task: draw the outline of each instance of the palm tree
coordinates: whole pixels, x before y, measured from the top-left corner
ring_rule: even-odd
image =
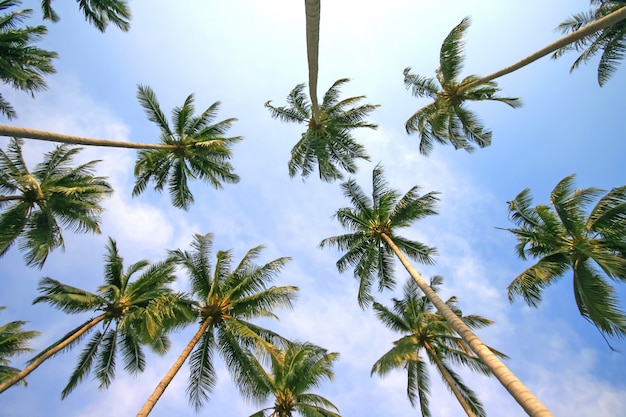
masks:
[[[190,358],[190,374],[187,390],[191,402],[198,411],[207,400],[216,383],[216,374],[212,358],[216,350],[222,355],[232,375],[243,395],[253,398],[262,387],[263,381],[258,373],[250,352],[261,353],[275,349],[274,344],[284,344],[285,340],[276,334],[247,320],[260,317],[278,318],[272,310],[281,307],[290,308],[297,288],[290,286],[267,286],[290,258],[278,258],[262,266],[253,263],[264,247],[260,246],[250,249],[233,270],[232,251],[218,251],[214,268],[209,258],[212,247],[212,234],[194,236],[191,252],[178,250],[170,251],[171,259],[185,270],[190,280],[193,309],[199,322],[199,328],[170,369],[156,387],[137,415],[147,416],[186,360]]]
[[[8,365],[11,357],[29,352],[33,350],[28,346],[28,342],[40,334],[38,331],[26,331],[21,327],[27,322],[23,321],[13,321],[0,326],[0,384],[21,371]],[[4,310],[5,306],[0,306],[0,310]],[[21,381],[26,385],[26,380]]]
[[[361,105],[356,105],[364,96],[352,97],[339,101],[339,87],[349,81],[349,79],[341,79],[336,81],[326,93],[323,99],[318,118],[314,116],[313,109],[304,92],[304,84],[297,85],[290,93],[287,98],[288,107],[273,107],[270,100],[264,104],[270,110],[272,117],[285,122],[306,123],[308,127],[291,151],[291,158],[288,165],[290,178],[294,176],[300,171],[303,178],[307,177],[314,171],[316,163],[321,180],[328,182],[343,178],[342,169],[350,173],[356,172],[356,160],[361,159],[370,160],[363,146],[355,141],[350,133],[352,129],[363,128],[377,129],[375,124],[367,123],[363,119],[378,106],[369,104]]]
[[[532,197],[529,189],[524,190],[509,204],[510,218],[519,228],[508,229],[519,240],[515,250],[521,259],[536,258],[538,262],[527,269],[514,279],[508,287],[509,298],[512,302],[517,295],[521,295],[528,305],[536,307],[541,301],[543,289],[554,283],[569,271],[573,270],[573,281],[574,295],[580,314],[592,323],[604,334],[622,337],[626,335],[626,315],[620,310],[616,292],[605,278],[626,281],[626,186],[617,187],[608,192],[597,188],[574,189],[575,175],[570,175],[559,182],[551,193],[550,200],[552,207],[542,204],[532,207]],[[587,215],[586,208],[599,197],[598,201]]]
[[[405,125],[407,133],[418,132],[420,139],[419,151],[426,156],[431,152],[435,141],[442,144],[450,143],[457,149],[464,149],[469,152],[474,150],[471,141],[483,148],[491,144],[492,132],[485,129],[473,112],[464,107],[465,101],[480,101],[489,100],[502,102],[514,108],[518,107],[522,104],[518,98],[499,97],[495,94],[499,91],[496,83],[492,81],[478,84],[471,88],[462,88],[478,79],[473,74],[460,81],[458,80],[463,64],[463,38],[471,20],[465,17],[445,38],[440,51],[440,66],[436,71],[437,79],[411,74],[411,67],[404,70],[404,82],[407,89],[411,89],[413,95],[417,97],[431,97],[434,101],[416,112],[409,118]]]
[[[86,21],[96,27],[99,31],[104,32],[110,22],[126,33],[130,27],[130,20],[131,16],[127,1],[123,0],[76,0],[80,9],[83,13]],[[56,12],[52,9],[51,4],[52,0],[41,0],[41,6],[44,18],[53,22],[57,22],[61,19]]]
[[[145,369],[145,357],[141,346],[147,344],[154,351],[162,355],[168,348],[170,343],[165,331],[189,319],[184,315],[187,305],[183,296],[172,291],[167,285],[175,280],[174,265],[170,260],[151,264],[145,260],[135,262],[124,271],[123,258],[119,255],[116,242],[110,237],[106,246],[104,277],[104,284],[94,293],[68,285],[47,277],[40,280],[39,289],[41,295],[34,300],[33,304],[44,302],[69,314],[88,312],[99,312],[96,316],[87,320],[37,355],[24,370],[0,385],[0,393],[27,376],[49,358],[64,350],[72,349],[101,322],[103,330],[96,330],[80,354],[77,365],[62,392],[63,399],[88,375],[95,363],[95,378],[100,382],[99,389],[108,388],[115,374],[118,345],[121,352],[125,370],[135,375]],[[140,272],[140,276],[132,282],[132,276]]]
[[[174,130],[170,127],[151,87],[139,85],[137,96],[149,119],[157,124],[161,130],[160,144],[148,144],[81,137],[4,125],[0,125],[0,135],[82,145],[140,149],[135,166],[136,182],[133,191],[134,196],[141,194],[151,180],[155,181],[155,190],[162,191],[167,183],[174,207],[187,209],[194,199],[188,185],[188,179],[201,178],[217,189],[222,188],[222,182],[235,183],[239,181],[239,177],[233,172],[233,168],[229,161],[232,155],[230,148],[233,143],[240,141],[242,137],[224,137],[225,133],[237,119],[231,118],[211,125],[217,113],[220,103],[216,101],[199,116],[193,116],[194,108],[194,95],[189,95],[182,106],[173,109]]]
[[[100,215],[103,210],[100,204],[103,198],[111,194],[113,190],[104,177],[93,177],[93,168],[98,161],[93,161],[71,168],[72,159],[81,150],[63,145],[44,155],[43,161],[36,166],[33,172],[28,171],[22,153],[22,141],[14,138],[8,143],[7,152],[0,151],[0,207],[9,205],[0,215],[0,256],[5,254],[16,241],[20,239],[19,249],[25,252],[25,260],[28,265],[42,267],[49,253],[56,248],[64,246],[61,225],[78,232],[100,233]]]
[[[440,67],[437,71],[438,79],[442,87],[441,92],[432,79],[410,73],[410,67],[404,70],[405,86],[412,89],[414,95],[435,98],[434,102],[419,110],[410,117],[406,124],[407,133],[417,131],[420,136],[420,152],[426,155],[430,152],[434,141],[442,143],[451,142],[455,147],[471,150],[472,146],[467,141],[474,142],[481,147],[489,145],[491,137],[491,131],[485,131],[474,115],[461,106],[464,100],[492,100],[501,101],[513,107],[519,106],[517,99],[493,97],[498,90],[493,80],[502,76],[513,72],[533,62],[570,44],[578,42],[596,33],[624,21],[626,17],[626,7],[622,7],[601,18],[569,34],[515,63],[484,77],[468,76],[459,84],[455,78],[459,71],[462,59],[462,36],[470,21],[466,17],[448,36],[441,47]],[[457,114],[459,108],[466,110]]]
[[[481,359],[474,355],[465,341],[457,336],[441,314],[434,311],[433,304],[421,292],[414,281],[410,280],[404,286],[402,299],[392,299],[394,308],[390,309],[376,302],[372,304],[377,316],[389,328],[403,334],[403,337],[394,342],[394,347],[382,356],[373,366],[372,372],[382,376],[395,369],[402,368],[408,372],[407,394],[414,408],[418,402],[423,417],[431,416],[429,404],[430,380],[422,350],[431,364],[435,366],[447,387],[457,399],[469,417],[485,416],[485,412],[481,403],[474,392],[464,384],[459,375],[451,367],[452,363],[466,366],[473,370],[488,375],[492,375]],[[492,325],[492,321],[477,315],[463,316],[456,304],[456,297],[451,297],[445,302],[468,327],[475,329]],[[435,276],[430,279],[430,285],[436,293],[443,280],[441,276]],[[504,355],[492,349],[494,353],[500,356]]]
[[[582,53],[571,66],[570,72],[577,68],[582,63],[586,63],[593,57],[600,54],[597,76],[599,85],[603,86],[615,72],[626,51],[626,21],[622,20],[613,25],[588,35],[578,41],[561,48],[551,56],[556,59],[569,51],[576,51]],[[561,23],[557,28],[563,33],[572,33],[626,6],[626,1],[614,0],[591,0],[592,9],[587,12],[578,13]]]
[[[32,96],[36,92],[46,89],[44,76],[56,72],[51,60],[57,57],[57,53],[36,47],[34,43],[41,39],[48,31],[44,25],[20,27],[21,23],[31,15],[33,9],[20,9],[0,15],[0,80],[15,89],[29,92]],[[8,101],[0,93],[0,113],[5,115],[9,119],[17,118],[17,113]],[[0,0],[0,11],[4,11],[11,7],[21,5],[21,0]]]
[[[339,354],[331,353],[324,349],[309,343],[292,343],[284,350],[278,351],[271,355],[271,374],[265,374],[267,387],[275,399],[274,405],[254,413],[251,417],[290,417],[297,413],[303,416],[312,417],[340,417],[337,407],[333,403],[321,396],[310,392],[311,388],[318,387],[324,379],[332,380],[334,375],[332,367]]]
[[[422,196],[417,195],[418,187],[414,187],[401,198],[396,190],[390,189],[384,179],[382,168],[378,165],[373,172],[373,190],[371,201],[353,179],[342,184],[343,193],[352,203],[353,207],[339,209],[335,215],[341,226],[353,232],[328,238],[320,242],[320,247],[335,245],[338,249],[348,251],[336,262],[340,272],[354,265],[354,275],[360,282],[358,301],[363,306],[373,301],[369,295],[373,280],[378,279],[380,290],[393,287],[393,254],[397,257],[421,290],[443,316],[453,329],[468,345],[530,416],[537,417],[546,417],[552,415],[546,408],[473,332],[441,298],[435,293],[409,261],[406,256],[424,263],[432,263],[430,255],[435,253],[435,249],[407,239],[396,234],[397,229],[409,226],[413,221],[436,213],[434,206],[437,201],[436,193],[431,192]]]
[[[137,96],[149,119],[161,129],[160,139],[163,144],[171,146],[174,150],[140,150],[135,166],[136,183],[132,195],[138,195],[143,191],[150,180],[155,180],[155,190],[161,191],[167,182],[173,206],[186,209],[194,200],[187,184],[189,178],[200,178],[217,189],[222,188],[222,182],[235,183],[239,181],[239,177],[233,172],[233,167],[228,161],[232,155],[230,148],[232,144],[242,139],[242,137],[224,137],[224,134],[237,119],[231,118],[211,125],[219,109],[220,103],[216,101],[199,116],[194,116],[194,95],[189,95],[182,106],[172,110],[174,129],[170,127],[151,88],[139,85]]]

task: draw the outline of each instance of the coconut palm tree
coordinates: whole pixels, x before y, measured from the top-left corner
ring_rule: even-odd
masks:
[[[423,294],[412,279],[404,285],[402,299],[392,298],[394,308],[390,309],[376,302],[372,305],[377,317],[389,328],[404,335],[394,343],[394,347],[382,356],[373,366],[372,372],[382,376],[393,370],[401,368],[408,372],[407,394],[414,408],[418,403],[423,417],[431,416],[429,403],[430,379],[425,358],[437,369],[445,384],[459,402],[468,417],[485,416],[485,412],[481,403],[474,392],[464,384],[461,378],[452,368],[452,364],[462,365],[486,375],[492,374],[479,357],[475,356],[465,341],[456,335],[449,324],[440,313],[435,312],[432,303]],[[467,326],[473,329],[485,327],[494,323],[490,320],[476,315],[463,316],[456,304],[456,297],[451,297],[445,302]],[[436,293],[443,280],[441,276],[435,276],[430,279],[430,285]],[[497,355],[504,356],[500,352],[490,349]]]
[[[621,21],[599,31],[591,33],[578,41],[561,48],[551,56],[556,59],[569,51],[576,51],[581,53],[571,66],[570,72],[579,67],[580,63],[586,63],[593,57],[600,54],[597,76],[599,85],[603,86],[616,71],[618,66],[626,53],[626,20]],[[591,10],[573,15],[556,28],[563,33],[572,33],[622,8],[626,7],[626,1],[616,0],[591,0]]]
[[[264,104],[270,110],[272,117],[284,122],[305,123],[309,126],[291,151],[291,158],[288,164],[290,177],[294,177],[299,171],[304,179],[314,171],[316,164],[321,180],[328,182],[343,178],[342,170],[352,173],[356,172],[356,160],[361,159],[370,160],[363,146],[355,141],[350,131],[357,128],[365,128],[376,129],[376,124],[367,123],[363,119],[378,106],[369,104],[361,105],[356,105],[364,96],[352,97],[339,101],[339,88],[350,79],[341,79],[336,81],[326,93],[319,111],[319,118],[316,118],[304,92],[304,84],[299,84],[292,90],[287,98],[288,106],[280,107],[273,107],[270,100]]]
[[[215,351],[222,355],[234,380],[245,397],[255,397],[263,385],[263,381],[250,353],[264,354],[275,349],[274,344],[280,345],[286,342],[281,336],[248,321],[260,317],[278,318],[272,310],[281,307],[290,308],[297,288],[290,286],[267,286],[290,258],[279,258],[259,267],[254,262],[264,247],[260,246],[250,249],[233,270],[232,251],[218,251],[214,268],[209,258],[212,247],[212,234],[194,236],[191,252],[179,250],[169,251],[171,259],[185,270],[190,280],[193,309],[198,320],[199,328],[170,369],[156,387],[137,415],[147,416],[184,363],[189,357],[190,363],[190,374],[187,389],[191,403],[198,411],[209,397],[216,383],[216,374],[213,363]]]
[[[167,183],[172,202],[175,207],[187,209],[194,200],[193,196],[187,185],[188,179],[202,179],[218,190],[222,187],[222,182],[235,183],[239,181],[239,177],[233,171],[233,167],[228,161],[232,155],[230,148],[232,144],[242,139],[242,137],[224,137],[225,133],[237,119],[231,118],[211,125],[219,109],[220,103],[216,101],[199,116],[194,116],[194,95],[189,95],[182,106],[173,109],[173,130],[169,125],[151,88],[139,84],[137,96],[149,119],[158,125],[161,131],[160,139],[163,144],[172,146],[174,150],[140,150],[135,166],[136,183],[132,195],[141,194],[149,181],[155,180],[155,190],[161,191]]]
[[[409,261],[407,257],[425,263],[432,263],[430,256],[435,253],[435,249],[397,235],[397,229],[409,226],[414,221],[436,213],[435,206],[437,199],[436,193],[431,192],[422,196],[418,196],[418,187],[414,187],[401,198],[397,191],[389,188],[383,176],[383,169],[377,165],[373,172],[373,182],[372,199],[368,198],[361,188],[353,179],[342,184],[344,195],[352,202],[352,207],[340,208],[335,215],[340,224],[352,233],[327,238],[320,243],[320,247],[335,246],[346,253],[338,260],[337,265],[340,272],[354,266],[354,276],[360,281],[358,301],[362,306],[370,304],[372,300],[370,293],[373,281],[378,280],[380,290],[393,287],[395,282],[393,276],[393,255],[395,255],[421,290],[443,316],[457,334],[469,345],[472,350],[485,364],[529,415],[535,417],[546,417],[552,415],[547,409],[528,389],[473,332],[442,299],[438,296]]]
[[[76,0],[80,9],[83,13],[86,21],[96,27],[99,31],[104,32],[110,22],[126,33],[130,27],[130,20],[131,16],[127,1],[123,0]],[[51,6],[52,0],[41,0],[41,6],[44,18],[53,22],[57,22],[61,19]]]
[[[42,267],[49,253],[56,248],[65,246],[60,226],[79,232],[100,233],[100,215],[103,211],[100,202],[113,191],[104,177],[93,176],[93,168],[98,161],[92,161],[75,167],[71,166],[73,158],[81,149],[62,145],[45,154],[42,162],[37,165],[31,173],[26,166],[22,153],[23,141],[13,138],[9,143],[6,152],[0,149],[0,207],[6,207],[0,215],[0,256],[5,254],[14,243],[19,240],[19,249],[25,252],[25,260],[28,265]]]
[[[491,138],[491,132],[484,129],[474,114],[469,112],[461,106],[465,100],[492,100],[501,101],[513,107],[520,106],[518,99],[496,97],[497,87],[493,80],[517,70],[570,44],[575,44],[597,32],[621,23],[626,19],[626,7],[622,7],[569,34],[511,65],[484,77],[468,76],[459,83],[456,79],[462,63],[462,38],[470,19],[465,19],[452,30],[442,45],[439,69],[435,72],[442,89],[437,86],[433,79],[411,74],[411,68],[404,69],[405,86],[412,90],[413,95],[430,97],[436,100],[414,113],[405,124],[408,133],[417,132],[420,136],[420,152],[426,155],[431,151],[434,142],[445,143],[449,142],[457,148],[472,150],[473,148],[469,142],[474,142],[480,147],[489,145]],[[606,31],[612,33],[613,29]]]
[[[434,99],[432,103],[415,112],[408,120],[405,125],[407,133],[418,132],[420,139],[419,152],[427,156],[431,151],[435,142],[443,144],[452,144],[456,149],[475,150],[471,143],[484,147],[491,144],[492,132],[485,129],[474,113],[464,106],[466,101],[483,101],[487,100],[503,102],[514,108],[521,106],[519,98],[500,97],[495,94],[499,91],[496,83],[492,81],[478,84],[471,88],[462,88],[478,78],[472,74],[459,81],[464,59],[463,50],[463,38],[471,20],[465,17],[445,38],[440,51],[440,66],[436,71],[437,79],[411,74],[411,68],[404,69],[404,82],[407,89],[411,89],[413,95],[417,97],[428,97]]]
[[[40,334],[38,331],[25,331],[22,326],[27,323],[24,321],[11,321],[0,326],[0,384],[21,371],[19,369],[9,366],[10,358],[22,354],[32,351],[33,349],[28,346],[28,342]],[[0,310],[4,310],[5,306],[0,306]],[[22,379],[22,381],[26,386],[26,381]]]
[[[32,96],[36,92],[46,89],[45,75],[57,72],[52,64],[52,59],[57,58],[57,53],[36,47],[34,43],[40,40],[47,33],[47,29],[44,25],[20,27],[23,22],[31,15],[33,9],[20,9],[0,14],[0,80],[14,89],[29,92]],[[6,99],[0,93],[0,113],[5,115],[9,120],[17,117],[16,111]],[[0,0],[0,11],[4,12],[11,7],[22,5],[20,0]]]
[[[337,407],[331,402],[322,396],[309,392],[313,388],[317,388],[324,379],[332,380],[334,375],[332,367],[339,354],[331,353],[324,349],[309,343],[292,343],[286,349],[277,351],[270,355],[271,359],[271,374],[265,374],[266,384],[275,400],[274,405],[254,413],[251,417],[290,417],[297,413],[303,416],[312,417],[340,417]]]
[[[133,196],[141,195],[150,181],[155,180],[155,190],[160,191],[167,185],[174,206],[187,209],[194,200],[188,185],[189,179],[202,179],[218,190],[222,187],[222,182],[235,183],[239,181],[239,177],[234,172],[229,160],[232,156],[231,145],[243,137],[224,137],[225,133],[237,119],[231,118],[211,125],[219,109],[220,102],[215,102],[199,116],[193,116],[194,108],[194,95],[189,95],[182,106],[173,109],[173,130],[169,125],[153,91],[150,87],[139,85],[137,96],[149,119],[159,126],[161,133],[159,144],[149,144],[89,138],[67,135],[12,126],[0,125],[0,135],[82,145],[140,149],[135,166],[136,181],[133,191]]]
[[[141,345],[148,345],[156,353],[163,354],[170,347],[166,331],[190,319],[185,314],[188,306],[183,296],[172,291],[167,285],[175,280],[175,267],[171,260],[152,264],[145,260],[135,262],[124,271],[123,258],[119,255],[116,242],[110,237],[106,246],[104,276],[104,283],[95,293],[65,284],[48,277],[41,279],[39,286],[40,296],[34,300],[33,304],[44,302],[69,314],[97,312],[96,316],[91,318],[72,330],[33,358],[25,369],[0,385],[0,392],[26,377],[48,359],[60,352],[74,348],[90,332],[94,332],[79,356],[77,365],[62,392],[63,399],[87,376],[95,364],[95,377],[100,383],[99,388],[103,389],[109,386],[115,375],[118,346],[121,352],[125,370],[135,375],[145,369],[145,357]],[[130,281],[137,273],[141,273],[137,279]],[[103,328],[95,330],[100,322]]]
[[[572,269],[574,295],[580,314],[592,323],[604,334],[622,337],[626,335],[626,315],[620,310],[616,292],[607,279],[626,281],[626,186],[617,187],[608,192],[597,188],[574,189],[575,175],[570,175],[559,182],[550,194],[550,206],[542,204],[532,207],[532,197],[529,189],[525,189],[509,204],[510,218],[519,227],[509,229],[517,238],[516,252],[521,259],[534,258],[538,261],[514,279],[508,287],[509,298],[512,302],[517,295],[521,295],[528,305],[536,307],[541,302],[543,289],[554,283]],[[598,201],[588,214],[586,210],[594,200]]]

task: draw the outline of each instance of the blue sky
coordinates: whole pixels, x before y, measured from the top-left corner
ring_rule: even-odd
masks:
[[[188,248],[193,233],[215,233],[214,249],[233,249],[236,260],[255,245],[266,245],[260,263],[284,256],[292,257],[276,284],[299,286],[300,293],[293,311],[279,311],[280,321],[266,324],[286,337],[311,342],[340,353],[334,383],[325,383],[318,392],[334,402],[344,416],[418,415],[406,397],[406,375],[399,371],[384,378],[370,377],[371,366],[399,337],[378,324],[371,312],[359,310],[356,300],[357,283],[350,273],[338,274],[335,265],[339,252],[317,249],[322,238],[344,233],[331,215],[346,204],[338,184],[321,183],[314,174],[305,182],[287,177],[288,154],[304,128],[273,120],[263,105],[268,99],[281,106],[292,87],[307,80],[303,1],[280,0],[188,1],[177,7],[163,0],[129,2],[133,15],[129,34],[112,27],[103,35],[84,22],[74,2],[53,2],[62,20],[51,25],[42,45],[60,53],[55,63],[58,73],[47,78],[49,89],[32,99],[26,94],[2,89],[20,116],[10,124],[69,134],[141,142],[157,142],[159,131],[145,116],[135,97],[137,83],[152,86],[167,116],[193,92],[198,113],[219,99],[222,103],[219,119],[239,118],[229,133],[246,138],[234,146],[233,164],[242,181],[216,191],[201,183],[192,184],[196,202],[187,213],[171,207],[168,195],[149,191],[132,199],[134,151],[89,148],[80,153],[85,160],[101,159],[97,174],[108,176],[116,192],[105,204],[101,236],[65,234],[66,250],[53,252],[42,270],[26,268],[16,248],[0,259],[2,321],[29,320],[27,328],[43,332],[31,345],[40,350],[90,316],[68,316],[45,305],[31,305],[39,279],[46,276],[93,291],[101,284],[104,246],[109,235],[116,240],[127,265],[141,259],[161,260],[168,249]],[[410,65],[415,73],[433,76],[442,40],[466,15],[473,18],[466,39],[465,74],[486,75],[515,62],[560,37],[553,29],[570,14],[588,9],[588,1],[560,0],[513,3],[493,0],[415,1],[338,0],[321,4],[319,96],[338,78],[351,77],[341,96],[367,95],[367,102],[382,105],[370,117],[379,130],[356,132],[355,136],[367,149],[372,161],[362,161],[354,178],[368,191],[373,167],[381,162],[390,185],[404,193],[414,186],[441,193],[440,215],[420,221],[401,234],[439,249],[434,266],[415,265],[424,276],[443,275],[442,296],[456,295],[464,314],[479,314],[497,321],[495,325],[477,333],[485,342],[512,357],[506,364],[557,416],[626,416],[625,355],[611,351],[597,330],[578,315],[571,290],[571,274],[546,291],[539,310],[507,301],[506,285],[531,263],[516,259],[513,236],[497,228],[510,227],[506,202],[530,187],[536,202],[547,203],[550,190],[565,176],[576,173],[578,186],[609,189],[626,183],[623,102],[626,71],[623,67],[602,89],[596,83],[596,60],[570,74],[573,53],[557,61],[545,58],[498,80],[503,95],[521,97],[525,106],[515,110],[496,102],[470,105],[493,132],[493,145],[472,154],[438,146],[428,158],[419,154],[417,138],[404,133],[404,121],[428,101],[412,97],[403,87],[402,69]],[[99,393],[96,382],[87,379],[63,402],[59,395],[75,364],[80,348],[51,359],[28,378],[28,388],[14,387],[0,396],[0,416],[71,416],[134,415],[195,331],[193,327],[172,335],[173,346],[165,357],[149,356],[146,372],[134,378],[120,368],[110,389]],[[243,401],[219,359],[219,381],[213,396],[199,415],[247,416],[262,407]],[[459,372],[478,393],[489,415],[524,416],[524,412],[495,379]],[[153,411],[154,416],[195,416],[185,394],[187,372],[184,366]],[[431,406],[435,416],[460,416],[462,410],[433,372]],[[30,140],[24,150],[32,165],[53,145]],[[33,24],[40,18],[39,2],[26,0],[24,6],[35,9]],[[398,266],[396,276],[399,290],[408,275]],[[383,304],[400,292],[396,291],[378,295]],[[618,351],[626,351],[623,339],[611,341]],[[187,289],[182,273],[176,288]],[[623,305],[626,291],[618,285]],[[26,357],[12,362],[21,367]],[[4,150],[9,140],[0,138]]]

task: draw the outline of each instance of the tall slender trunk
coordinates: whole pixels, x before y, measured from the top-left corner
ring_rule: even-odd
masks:
[[[456,94],[459,94],[469,89],[515,71],[563,47],[580,40],[586,36],[608,27],[622,20],[626,19],[626,7],[622,7],[600,19],[569,34],[549,45],[514,64],[492,74],[474,81],[460,88]]]
[[[62,134],[58,133],[5,125],[0,125],[0,136],[34,139],[68,144],[93,146],[110,147],[138,149],[174,149],[172,145],[158,144],[145,144],[130,142],[99,139],[82,137]]]
[[[167,387],[171,382],[189,356],[191,352],[211,323],[210,317],[206,317],[202,322],[198,330],[169,370],[153,391],[138,413],[136,417],[145,417],[149,415],[156,403],[160,398]]]
[[[431,346],[426,341],[425,347],[430,357],[434,360],[437,367],[440,373],[466,413],[470,417],[476,417],[476,416],[454,382],[451,377],[447,370],[444,366],[437,354]]]
[[[319,120],[319,107],[317,93],[318,69],[319,45],[320,13],[320,0],[305,0],[306,24],[306,32],[307,54],[309,77],[309,91],[312,107],[312,117],[317,123]]]
[[[539,399],[513,374],[453,311],[445,303],[426,282],[421,275],[412,265],[388,235],[383,233],[382,236],[385,241],[392,249],[405,268],[422,291],[453,328],[492,372],[500,382],[530,417],[552,417],[553,415]]]
[[[23,379],[40,366],[43,362],[63,349],[96,325],[106,317],[106,313],[101,315],[93,319],[87,323],[76,332],[53,348],[49,350],[31,362],[27,367],[4,382],[0,386],[0,394],[10,387]]]

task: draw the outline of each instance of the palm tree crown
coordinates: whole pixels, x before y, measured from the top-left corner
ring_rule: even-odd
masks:
[[[25,257],[27,264],[42,267],[49,253],[54,249],[64,245],[63,237],[61,233],[61,224],[77,232],[100,233],[100,215],[103,210],[99,203],[113,191],[105,178],[93,176],[93,168],[98,161],[93,161],[74,167],[70,166],[73,158],[81,149],[64,146],[58,146],[52,151],[45,154],[43,162],[39,163],[31,173],[27,168],[22,155],[22,140],[12,139],[8,145],[7,152],[0,149],[0,207],[9,205],[0,215],[0,255],[4,255],[13,244],[21,237],[19,249],[26,252]]]
[[[383,376],[392,370],[400,368],[406,369],[408,374],[407,394],[413,406],[419,404],[422,416],[427,417],[431,415],[429,402],[430,380],[424,357],[420,354],[423,350],[430,363],[437,369],[446,385],[455,396],[469,416],[484,416],[485,412],[481,403],[474,392],[464,384],[459,375],[452,369],[451,364],[460,364],[486,375],[492,374],[485,364],[471,350],[468,344],[456,334],[444,317],[436,311],[432,303],[420,290],[414,280],[409,280],[404,286],[402,299],[392,299],[394,308],[390,309],[376,302],[372,304],[377,316],[387,327],[405,335],[393,343],[394,347],[382,356],[373,366],[372,372]],[[463,316],[456,304],[456,297],[452,297],[445,302],[470,328],[480,328],[493,324],[491,320],[475,315]],[[443,281],[443,277],[435,276],[430,280],[430,286],[436,291]]]
[[[583,38],[560,49],[553,54],[553,58],[557,58],[569,51],[576,51],[581,53],[572,65],[570,72],[600,53],[597,75],[599,85],[603,86],[617,70],[618,66],[626,53],[626,20],[622,20],[614,24],[596,32],[591,33]],[[563,33],[572,33],[626,6],[626,1],[618,0],[590,0],[592,7],[589,11],[576,14],[567,19],[556,28]]]
[[[171,128],[164,115],[153,91],[150,87],[139,85],[137,96],[150,121],[155,122],[161,131],[160,141],[165,145],[171,145],[173,149],[146,149],[139,151],[135,167],[136,182],[133,191],[133,195],[140,195],[152,179],[155,183],[154,189],[161,192],[167,183],[173,206],[187,209],[194,200],[188,185],[188,179],[202,179],[218,190],[222,187],[222,182],[235,183],[239,181],[239,177],[234,172],[229,160],[232,156],[231,147],[233,143],[240,141],[243,137],[224,137],[225,133],[237,119],[232,118],[213,124],[221,103],[215,102],[198,116],[194,116],[194,95],[189,95],[182,106],[174,108],[172,113],[174,127]]]
[[[417,132],[420,139],[419,151],[427,156],[431,151],[435,142],[443,144],[451,144],[457,149],[474,150],[471,141],[482,148],[491,144],[492,132],[485,129],[476,116],[464,106],[464,101],[500,101],[514,108],[521,106],[519,98],[510,98],[495,96],[499,90],[495,81],[475,82],[480,79],[474,75],[468,76],[459,82],[459,78],[463,65],[463,38],[471,20],[465,17],[445,38],[440,51],[440,65],[436,72],[436,79],[413,74],[410,67],[404,70],[404,85],[417,97],[428,97],[434,99],[434,102],[415,112],[408,120],[405,125],[407,133]]]
[[[85,20],[94,26],[101,32],[105,32],[110,22],[126,33],[129,30],[131,14],[126,0],[76,0],[85,17]],[[52,0],[41,0],[41,6],[44,18],[57,23],[61,19],[56,12],[52,9],[51,4]]]
[[[305,123],[309,126],[291,151],[291,158],[288,165],[291,178],[300,172],[303,178],[308,177],[314,170],[316,164],[321,180],[328,182],[343,178],[342,170],[352,173],[356,172],[356,160],[361,159],[370,160],[364,147],[353,139],[350,131],[357,128],[364,128],[377,129],[376,125],[364,121],[365,117],[379,105],[356,105],[366,97],[360,96],[339,100],[339,88],[350,79],[340,79],[334,83],[324,96],[319,112],[319,116],[315,117],[308,99],[304,91],[304,84],[299,84],[292,90],[287,98],[288,106],[280,107],[273,107],[268,100],[265,105],[274,117],[284,122]]]
[[[384,178],[382,166],[377,165],[373,171],[373,189],[371,199],[366,195],[358,184],[352,179],[341,185],[345,196],[351,201],[352,207],[340,208],[335,215],[340,224],[352,233],[327,238],[320,243],[320,247],[336,245],[339,250],[348,251],[336,262],[340,273],[353,266],[355,278],[360,280],[358,295],[359,304],[363,307],[371,302],[371,290],[373,283],[377,279],[379,291],[393,288],[395,281],[393,276],[394,253],[386,242],[385,237],[390,239],[412,259],[428,264],[434,263],[430,255],[436,254],[436,249],[397,235],[397,229],[408,227],[412,222],[437,213],[435,207],[438,200],[436,191],[419,196],[419,187],[415,186],[402,197],[396,190],[390,189]]]
[[[339,353],[331,353],[324,349],[309,343],[291,343],[286,349],[273,352],[271,356],[271,374],[266,374],[266,384],[269,389],[269,393],[276,399],[273,406],[259,411],[249,417],[291,417],[296,413],[308,417],[340,417],[337,407],[333,403],[321,396],[310,392],[311,388],[318,387],[324,379],[332,380],[334,375],[332,368],[335,361],[339,357]]]
[[[600,331],[611,336],[626,336],[626,316],[619,308],[616,292],[605,278],[626,281],[626,186],[617,187],[603,195],[604,191],[596,188],[574,189],[574,175],[570,175],[559,182],[551,193],[550,202],[553,207],[541,204],[531,208],[532,200],[529,188],[523,191],[509,204],[510,218],[520,227],[509,229],[518,239],[517,254],[523,259],[538,258],[537,263],[527,269],[514,279],[508,288],[510,301],[520,294],[530,306],[537,306],[541,300],[542,290],[555,282],[571,269],[573,273],[574,296],[581,315],[593,323]],[[598,197],[598,201],[587,215],[586,208]]]
[[[22,354],[32,351],[28,346],[28,342],[40,334],[38,331],[25,331],[22,327],[27,322],[21,321],[14,321],[0,325],[0,384],[20,372],[19,369],[9,366],[10,358]],[[1,305],[0,310],[3,310],[5,307]],[[25,379],[21,381],[26,385]]]
[[[262,245],[251,249],[233,269],[232,251],[218,251],[214,267],[209,258],[212,246],[212,234],[194,236],[191,252],[179,250],[170,251],[171,259],[186,271],[191,283],[192,304],[200,325],[197,332],[139,412],[139,416],[147,416],[170,382],[188,357],[190,358],[190,373],[187,390],[191,402],[197,410],[207,401],[216,383],[216,375],[213,358],[216,351],[222,355],[234,380],[244,396],[252,398],[262,387],[263,382],[250,353],[266,353],[274,349],[274,344],[283,345],[286,341],[281,336],[248,321],[258,317],[278,318],[272,310],[283,307],[291,308],[297,287],[288,286],[268,286],[289,259],[283,256],[259,267],[254,262],[262,250]]]
[[[32,14],[32,9],[20,9],[0,15],[0,80],[15,89],[32,93],[46,89],[44,76],[56,72],[51,60],[57,57],[57,53],[39,48],[32,44],[41,39],[47,32],[47,28],[43,25],[35,26],[17,27]],[[0,113],[5,115],[9,119],[17,117],[15,110],[8,101],[7,102],[0,93]],[[20,5],[22,1],[12,0],[0,0],[0,12],[12,7]]]
[[[65,284],[48,277],[41,279],[39,286],[40,295],[32,303],[46,303],[68,314],[97,312],[96,316],[89,319],[65,335],[36,356],[18,377],[23,378],[52,356],[74,347],[101,322],[103,328],[94,332],[79,356],[77,365],[62,392],[63,399],[95,368],[95,378],[100,382],[99,389],[108,388],[115,375],[117,350],[121,351],[125,371],[136,374],[145,370],[145,357],[141,346],[147,344],[155,352],[163,355],[169,346],[169,340],[165,332],[180,323],[180,314],[185,311],[187,304],[181,295],[173,292],[167,285],[175,280],[173,263],[169,261],[150,264],[145,259],[134,263],[124,271],[123,258],[119,255],[116,242],[109,238],[106,248],[104,275],[104,283],[95,293]],[[141,273],[137,279],[130,281],[137,273]],[[3,385],[0,392],[8,387]]]

